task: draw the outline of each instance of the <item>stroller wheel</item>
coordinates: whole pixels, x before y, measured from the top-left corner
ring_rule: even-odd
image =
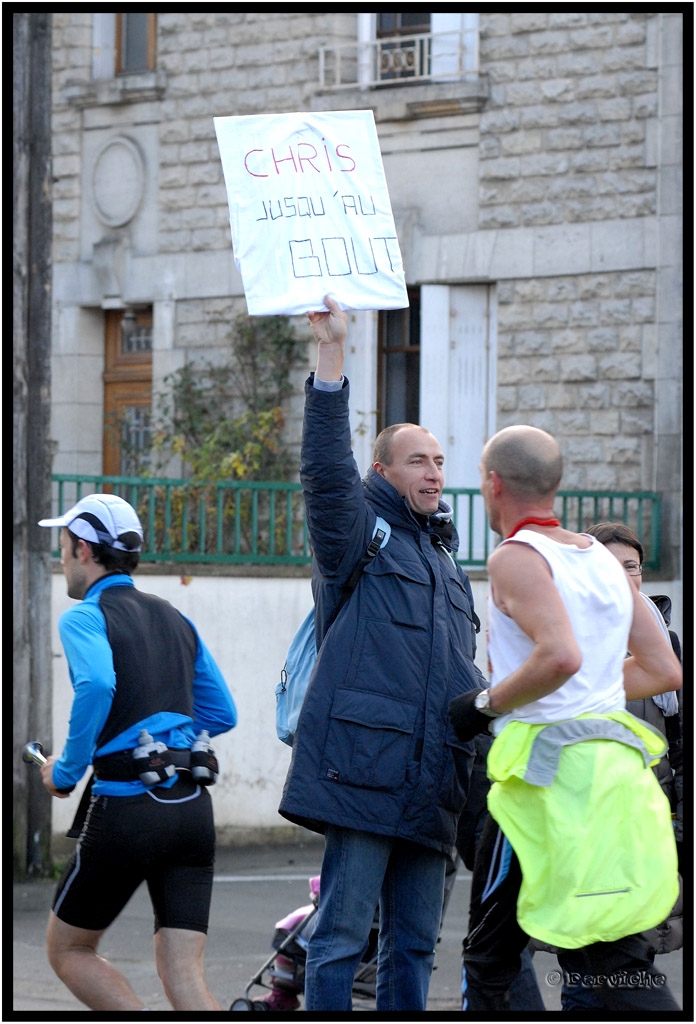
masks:
[[[256,1008],[255,1004],[250,1000],[245,998],[240,998],[235,1000],[234,1000],[230,1006],[230,1011],[236,1011],[249,1012],[255,1010]]]
[[[270,1011],[270,1007],[269,1003],[263,1000],[255,1000],[252,1004],[251,1009],[254,1011],[266,1012]]]

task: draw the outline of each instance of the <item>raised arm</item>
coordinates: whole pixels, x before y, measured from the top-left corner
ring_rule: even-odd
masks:
[[[308,312],[307,316],[318,346],[316,376],[325,381],[336,381],[341,379],[345,352],[345,344],[347,333],[347,315],[333,298],[327,294],[324,301],[329,308],[329,312]]]

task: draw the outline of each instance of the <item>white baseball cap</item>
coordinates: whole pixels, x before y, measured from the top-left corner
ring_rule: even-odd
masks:
[[[143,529],[135,509],[126,501],[117,495],[107,494],[93,494],[83,498],[74,506],[60,517],[40,520],[38,525],[44,527],[67,527],[77,536],[91,543],[102,544],[123,551],[137,552],[141,550],[143,542]]]

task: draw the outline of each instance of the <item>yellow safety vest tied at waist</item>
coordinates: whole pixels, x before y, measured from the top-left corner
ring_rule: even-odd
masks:
[[[679,892],[676,850],[669,803],[651,768],[667,748],[662,734],[624,710],[601,715],[585,715],[552,724],[536,725],[515,721],[508,723],[491,745],[487,767],[492,784],[488,796],[488,809],[509,841],[521,864],[522,880],[517,906],[518,923],[526,933],[550,945],[571,949],[602,941],[610,941],[654,927],[666,919]]]

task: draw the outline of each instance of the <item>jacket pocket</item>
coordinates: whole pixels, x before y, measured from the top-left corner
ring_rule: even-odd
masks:
[[[445,580],[446,590],[449,600],[453,606],[466,614],[468,618],[473,620],[473,614],[470,599],[463,585],[458,578],[448,576]]]
[[[465,588],[460,580],[454,577],[448,577],[445,582],[445,588],[449,602],[455,611],[454,619],[461,621],[460,614],[463,613],[466,617],[471,639],[471,658],[475,657],[477,644],[476,635],[480,628],[480,621],[474,610],[470,599]]]
[[[343,688],[337,691],[332,706],[326,745],[320,773],[321,779],[354,786],[392,792],[404,785],[411,754],[417,710],[417,705],[368,691]]]
[[[378,557],[366,566],[363,572],[365,586],[361,587],[362,616],[422,630],[428,626],[432,615],[432,584],[426,565],[403,558],[400,562],[386,556],[386,547]]]

